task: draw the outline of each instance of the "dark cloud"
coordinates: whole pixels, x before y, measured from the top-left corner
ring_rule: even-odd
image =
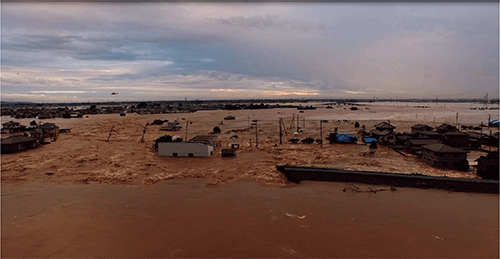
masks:
[[[274,28],[283,29],[301,30],[305,31],[314,30],[324,30],[326,26],[314,22],[301,20],[285,17],[281,17],[277,15],[266,15],[262,16],[258,15],[249,17],[237,16],[227,18],[211,19],[225,25],[237,26],[246,27],[252,27],[262,29]]]

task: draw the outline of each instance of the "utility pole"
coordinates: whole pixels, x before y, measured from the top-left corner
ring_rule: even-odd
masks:
[[[282,124],[281,122],[282,118],[279,118],[279,140],[281,145],[282,143],[282,134],[283,136],[282,131]]]
[[[320,120],[320,141],[321,139],[320,143],[321,147],[323,147],[322,142],[323,144],[322,133],[322,120]]]
[[[256,128],[255,126],[256,130],[256,147],[258,147],[258,131],[257,120],[255,120],[255,124]]]
[[[112,126],[112,127],[109,134],[108,139],[105,141],[109,142],[110,137],[114,126]]]
[[[457,111],[456,116],[456,126],[458,129],[458,122],[459,114]]]
[[[187,143],[188,133],[188,121],[186,121],[186,129],[185,136],[185,140]]]
[[[300,111],[297,116],[297,124],[296,122],[297,128],[297,133],[299,130],[299,125],[300,121],[299,118]]]
[[[292,130],[294,125],[295,116],[296,115],[292,114],[293,115],[292,120],[290,126],[290,130]]]

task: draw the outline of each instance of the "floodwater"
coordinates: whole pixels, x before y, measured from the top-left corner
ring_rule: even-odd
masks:
[[[2,183],[2,257],[108,257],[120,258],[157,257],[364,257],[461,258],[486,257],[499,258],[499,206],[498,195],[462,193],[408,188],[399,188],[395,191],[387,190],[374,193],[353,191],[351,185],[344,183],[306,182],[289,187],[266,187],[247,179],[214,187],[206,187],[206,179],[181,179],[162,182],[152,186],[87,184],[63,185],[47,183]],[[388,188],[355,184],[360,190]]]

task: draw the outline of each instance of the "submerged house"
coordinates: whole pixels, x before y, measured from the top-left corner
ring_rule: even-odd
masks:
[[[461,149],[452,147],[444,144],[433,144],[429,145],[422,146],[422,154],[421,159],[426,162],[436,167],[451,169],[456,169],[465,171],[468,170],[469,166],[467,159],[467,155],[468,151],[465,151]]]
[[[46,123],[37,127],[30,132],[30,136],[38,139],[49,138],[55,138],[59,136],[59,127],[53,123]]]
[[[158,142],[158,152],[159,156],[187,157],[204,157],[213,156],[214,146],[213,142],[218,136],[211,135],[198,135],[188,141],[180,142]]]
[[[39,144],[38,140],[35,138],[24,136],[12,136],[1,140],[1,153],[13,153],[29,149],[38,148]]]

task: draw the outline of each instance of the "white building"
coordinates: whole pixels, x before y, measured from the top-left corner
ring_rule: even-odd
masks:
[[[213,141],[217,136],[209,136],[199,135],[187,142],[158,142],[158,152],[159,156],[187,157],[207,157],[213,155],[214,148],[213,147]]]

